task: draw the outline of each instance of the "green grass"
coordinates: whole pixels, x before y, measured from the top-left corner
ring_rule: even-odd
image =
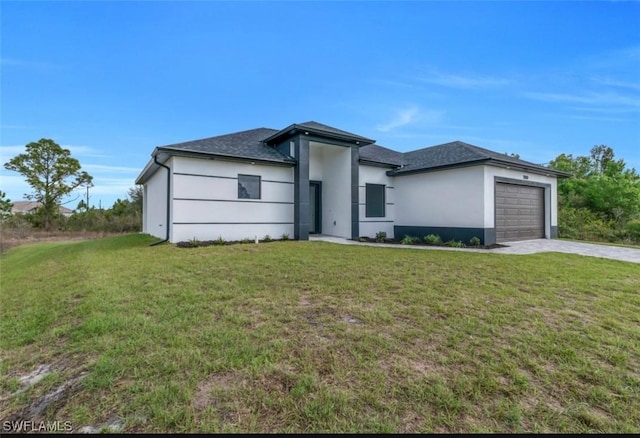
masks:
[[[598,241],[586,240],[582,240],[566,238],[561,237],[560,240],[569,241],[569,242],[586,243],[599,245],[612,246],[624,247],[636,249],[640,249],[640,244],[629,243],[611,242]]]
[[[637,264],[557,253],[524,256],[338,245],[320,242],[280,242],[184,249],[168,245],[149,247],[154,238],[136,235],[76,243],[44,244],[13,248],[1,260],[0,350],[0,418],[15,418],[42,396],[86,371],[75,390],[45,410],[45,420],[71,421],[75,427],[104,424],[114,417],[124,419],[126,432],[625,432],[640,432],[640,268]],[[15,393],[20,377],[47,363],[57,370],[22,393]]]

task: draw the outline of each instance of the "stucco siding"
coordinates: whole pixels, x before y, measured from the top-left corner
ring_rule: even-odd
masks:
[[[482,166],[460,168],[395,177],[395,207],[395,224],[401,226],[455,227],[456,228],[483,228],[485,221],[485,208],[484,171]]]
[[[284,233],[293,238],[293,168],[287,167],[214,160],[202,160],[190,158],[177,157],[175,161],[173,186],[173,243],[190,239],[213,240],[221,237],[225,240],[239,240],[257,237],[261,240],[266,235],[278,240]],[[238,174],[260,176],[260,199],[238,199]]]
[[[351,182],[351,152],[349,148],[341,147],[334,147],[324,151],[323,186],[323,233],[334,236],[349,238],[351,237],[351,194],[350,190]]]
[[[293,224],[242,224],[237,223],[233,224],[174,224],[173,228],[175,236],[174,242],[187,241],[191,239],[206,240],[215,240],[221,237],[226,241],[240,241],[246,239],[253,240],[257,237],[261,241],[267,234],[272,239],[281,239],[283,234],[287,234],[288,238],[293,239],[294,228]]]
[[[359,165],[359,232],[360,236],[375,237],[377,233],[381,231],[386,232],[388,238],[394,238],[395,196],[394,177],[390,177],[386,174],[389,169],[380,167]],[[377,184],[385,186],[385,217],[366,217],[366,184]]]
[[[309,180],[322,181],[322,234],[347,238],[351,238],[351,152],[350,148],[311,142],[310,147]]]
[[[145,184],[145,198],[143,204],[145,210],[143,215],[144,221],[143,228],[144,232],[156,237],[164,239],[167,235],[167,170],[161,167],[151,176]]]

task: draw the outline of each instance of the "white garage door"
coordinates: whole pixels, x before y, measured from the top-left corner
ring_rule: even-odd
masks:
[[[495,197],[496,215],[496,241],[500,242],[541,238],[545,238],[544,203],[544,189],[540,187],[527,186],[503,183],[496,183]]]

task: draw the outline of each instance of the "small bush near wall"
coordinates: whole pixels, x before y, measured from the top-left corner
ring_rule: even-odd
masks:
[[[438,235],[430,234],[424,237],[424,239],[425,243],[432,245],[438,245],[442,244],[442,240],[440,236]]]
[[[407,245],[411,244],[412,242],[412,238],[410,236],[406,235],[401,241],[402,244]]]
[[[383,242],[387,239],[387,233],[383,231],[381,231],[376,233],[376,237],[375,240],[380,243]]]

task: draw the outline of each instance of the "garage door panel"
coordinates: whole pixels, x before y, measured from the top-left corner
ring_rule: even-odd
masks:
[[[496,183],[495,213],[496,235],[497,241],[502,241],[544,238],[544,189],[540,187],[501,183]]]

